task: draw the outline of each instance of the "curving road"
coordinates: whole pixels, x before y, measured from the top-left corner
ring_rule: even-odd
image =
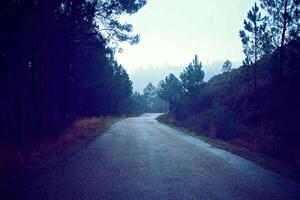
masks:
[[[22,199],[52,199],[59,200],[110,199],[127,200],[160,199],[164,200],[171,199],[183,200],[188,199],[233,200],[238,199],[243,200],[260,199],[264,200],[289,199],[300,199],[300,185],[261,168],[252,162],[222,150],[213,147],[199,140],[181,133],[155,121],[158,114],[145,114],[139,117],[134,117],[123,120],[115,124],[103,135],[99,137],[88,147],[54,168],[27,183],[22,195]]]

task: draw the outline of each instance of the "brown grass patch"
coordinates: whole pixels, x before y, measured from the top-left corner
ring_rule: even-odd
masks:
[[[111,124],[120,119],[120,118],[105,117],[107,118],[99,117],[93,117],[89,118],[81,118],[75,121],[70,127],[63,131],[64,132],[54,139],[43,141],[30,150],[25,150],[21,149],[15,145],[4,144],[0,146],[0,175],[7,177],[29,175],[35,174],[64,160],[71,155],[79,151],[86,146],[98,136],[106,130]]]
[[[37,149],[33,151],[33,155],[37,156],[42,155],[54,155],[63,153],[67,148],[76,146],[80,146],[80,147],[85,145],[97,136],[104,130],[108,127],[108,124],[106,123],[106,119],[101,117],[93,117],[91,118],[82,118],[78,120],[75,121],[72,126],[65,130],[63,134],[62,134],[55,140],[46,142],[46,144],[40,144]]]

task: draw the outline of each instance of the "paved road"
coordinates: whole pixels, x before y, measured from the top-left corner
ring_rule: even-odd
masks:
[[[127,200],[160,199],[164,200],[173,199],[183,200],[188,199],[234,200],[239,199],[243,200],[260,199],[264,200],[289,199],[300,199],[300,185],[263,169],[255,164],[240,157],[215,148],[199,140],[176,131],[155,121],[156,114],[145,114],[139,117],[128,118],[115,124],[103,135],[99,137],[87,148],[48,172],[41,175],[26,185],[24,199],[53,199],[57,200],[64,199],[76,200],[83,199],[122,199]]]

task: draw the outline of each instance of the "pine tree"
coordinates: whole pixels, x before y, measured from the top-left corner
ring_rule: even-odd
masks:
[[[154,107],[154,102],[157,95],[157,93],[156,89],[153,85],[152,83],[148,83],[146,87],[143,90],[143,98],[145,99],[147,110],[148,112],[152,112],[152,111]]]
[[[133,14],[146,4],[146,0],[125,1],[121,0],[28,0],[19,1],[9,0],[2,0],[0,8],[0,21],[3,26],[0,33],[0,64],[1,68],[0,79],[1,100],[0,105],[1,111],[0,115],[2,131],[0,135],[0,140],[10,140],[10,142],[27,143],[34,143],[43,137],[47,138],[51,134],[59,133],[59,129],[70,124],[77,117],[86,116],[115,114],[112,105],[118,105],[131,95],[131,82],[122,66],[115,66],[114,55],[115,50],[113,44],[126,41],[134,45],[138,40],[138,35],[134,34],[131,24],[122,24],[118,17],[124,14]],[[116,88],[117,94],[112,94],[112,88]]]
[[[279,61],[279,74],[281,78],[283,74],[283,63],[284,45],[288,42],[292,40],[300,37],[300,0],[261,0],[261,7],[267,12],[268,16],[267,20],[268,22],[268,30],[271,34],[271,38],[268,42],[272,45],[272,50],[273,52],[276,48],[280,48]]]
[[[232,62],[228,60],[226,60],[222,67],[222,72],[224,72],[222,73],[229,72],[232,70]]]
[[[182,95],[182,86],[180,82],[176,77],[176,76],[171,73],[165,79],[165,80],[160,81],[159,85],[158,96],[162,99],[168,102],[169,106],[169,110],[170,112],[174,112],[176,106],[178,102],[179,102]]]
[[[204,80],[204,72],[202,69],[202,65],[200,61],[199,62],[198,57],[196,54],[193,60],[183,71],[180,75],[181,82],[183,90],[183,96],[180,109],[185,109],[187,113],[188,112],[195,112],[198,110],[199,106],[199,102],[201,94],[201,90],[205,85],[203,78]],[[181,114],[185,111],[181,110]]]
[[[247,16],[247,20],[244,20],[244,30],[240,30],[240,35],[243,45],[243,51],[245,55],[244,65],[245,64],[249,66],[253,66],[254,93],[256,96],[257,92],[257,61],[261,58],[264,53],[263,48],[264,41],[263,38],[266,28],[266,24],[265,19],[261,14],[259,8],[256,3],[255,3],[251,10],[249,11]]]
[[[204,83],[203,78],[204,80],[204,72],[202,69],[202,65],[200,61],[199,63],[198,57],[196,54],[193,60],[183,71],[180,75],[180,77],[182,84],[183,90],[188,93],[193,93],[197,91]]]

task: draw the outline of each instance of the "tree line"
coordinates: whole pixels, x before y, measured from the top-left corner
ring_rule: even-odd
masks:
[[[176,76],[171,73],[164,80],[160,81],[159,86],[158,96],[162,99],[168,102],[169,112],[173,114],[178,118],[182,118],[189,114],[196,113],[199,107],[196,104],[200,101],[201,95],[200,90],[205,86],[205,82],[203,81],[205,73],[202,69],[202,65],[198,58],[196,54],[193,60],[183,71],[180,75],[180,81]]]
[[[230,141],[254,151],[267,154],[285,160],[297,162],[297,153],[300,140],[298,132],[297,134],[300,109],[298,89],[299,85],[300,37],[300,0],[260,0],[260,4],[256,3],[247,14],[242,29],[239,33],[243,46],[245,58],[241,67],[232,70],[232,63],[228,59],[222,67],[223,74],[216,75],[207,82],[203,81],[204,73],[202,69],[202,65],[197,56],[193,60],[183,71],[178,78],[171,73],[160,82],[158,94],[161,98],[168,102],[170,114],[161,119],[192,129],[202,134],[212,137]]]
[[[277,74],[280,80],[282,80],[284,71],[283,60],[285,55],[284,49],[284,45],[295,39],[299,38],[300,34],[300,7],[299,9],[300,1],[298,0],[260,0],[260,6],[258,6],[256,2],[247,15],[247,19],[244,20],[244,25],[243,30],[241,30],[239,34],[243,45],[243,53],[245,54],[245,58],[243,64],[252,68],[253,70],[254,92],[256,96],[257,92],[257,64],[259,60],[271,54],[276,50],[279,50],[278,59],[276,59],[272,70]],[[266,14],[264,17],[262,13],[261,8]]]
[[[159,97],[158,93],[159,89],[158,87],[155,87],[151,82],[147,84],[142,93],[136,92],[132,95],[131,100],[132,102],[130,107],[132,112],[137,113],[160,113],[167,112],[168,110],[168,106],[166,101]]]
[[[2,27],[0,34],[0,64],[1,68],[0,81],[1,96],[0,101],[1,141],[16,143],[21,145],[35,143],[45,138],[57,135],[61,129],[65,128],[78,117],[121,114],[129,111],[121,108],[127,104],[132,94],[132,84],[124,68],[115,61],[114,54],[119,48],[118,43],[125,41],[135,45],[139,40],[139,35],[134,34],[132,24],[121,23],[118,19],[120,15],[135,13],[146,4],[146,0],[125,1],[121,0],[53,0],[49,1],[39,0],[3,0],[0,4],[0,20]]]
[[[260,6],[256,2],[248,13],[247,17],[244,21],[244,27],[239,33],[243,46],[243,50],[245,57],[243,63],[249,70],[248,74],[252,74],[254,96],[257,95],[257,65],[260,60],[269,56],[274,53],[279,56],[272,60],[272,64],[269,68],[269,72],[280,80],[282,80],[284,73],[284,65],[283,61],[286,53],[284,47],[288,43],[300,37],[300,0],[260,0]],[[165,79],[160,82],[158,95],[169,103],[169,111],[177,117],[181,117],[198,112],[206,105],[204,101],[206,83],[203,81],[204,75],[201,63],[196,55],[194,59],[184,70],[179,76],[180,80],[172,74],[168,75]],[[227,60],[222,67],[222,73],[230,72],[232,67],[231,61]],[[265,15],[260,11],[263,10]]]

